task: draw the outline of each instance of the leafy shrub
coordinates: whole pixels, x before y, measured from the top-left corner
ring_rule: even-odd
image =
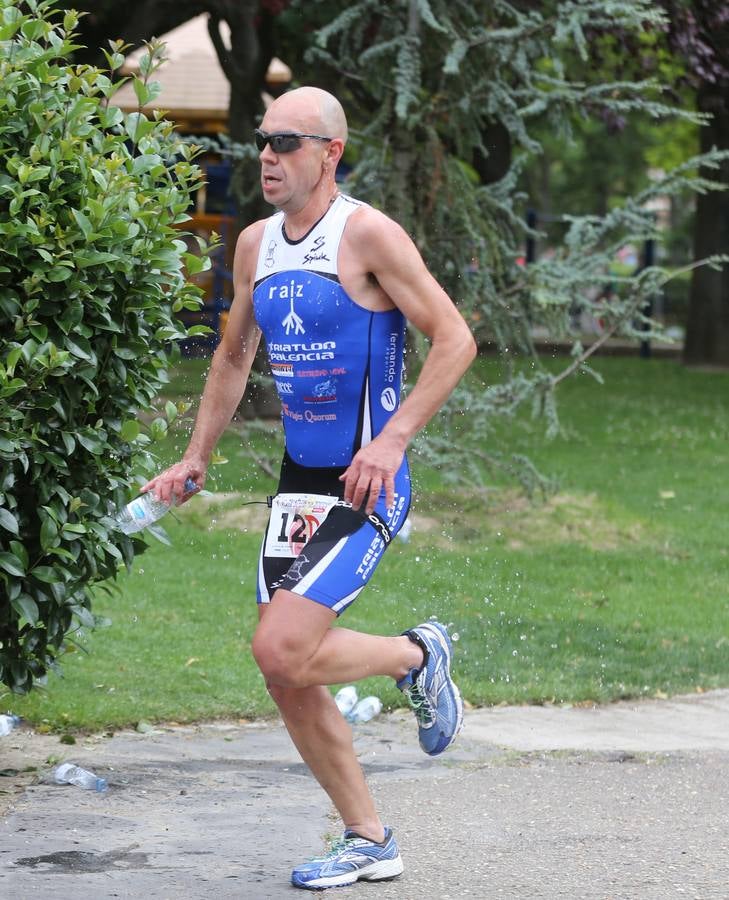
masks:
[[[115,529],[110,515],[124,500],[133,471],[150,467],[151,458],[136,418],[160,391],[175,343],[187,335],[174,313],[200,305],[199,291],[185,282],[185,272],[199,271],[206,259],[189,253],[178,226],[187,220],[191,194],[202,177],[193,160],[196,150],[178,140],[170,123],[135,113],[126,115],[109,102],[116,89],[112,76],[123,60],[120,44],[107,53],[109,70],[69,64],[77,13],[56,11],[54,1],[0,0],[0,453],[0,680],[16,692],[25,692],[52,666],[77,626],[93,626],[92,592],[133,558],[136,543]],[[152,46],[134,86],[141,105],[159,91],[148,79],[161,61],[161,46]],[[164,431],[165,421],[154,422],[152,431]]]

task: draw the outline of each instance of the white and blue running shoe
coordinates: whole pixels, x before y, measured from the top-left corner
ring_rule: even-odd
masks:
[[[341,839],[334,844],[325,856],[313,859],[295,868],[292,872],[291,881],[294,886],[312,890],[321,890],[349,885],[359,880],[376,881],[393,879],[402,873],[404,868],[397,844],[390,828],[386,828],[384,841],[377,843],[366,839],[351,831],[346,831]]]
[[[452,645],[445,626],[435,621],[429,621],[405,633],[411,640],[420,645],[424,652],[425,660],[421,669],[414,669],[396,684],[406,695],[415,713],[419,730],[419,743],[424,752],[432,756],[440,754],[451,745],[463,724],[463,712],[460,692],[450,676]]]

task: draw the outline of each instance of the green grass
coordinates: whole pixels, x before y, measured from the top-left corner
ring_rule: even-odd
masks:
[[[408,545],[396,540],[369,587],[342,619],[345,626],[380,633],[394,633],[433,614],[452,624],[457,637],[455,670],[466,699],[472,703],[604,700],[729,686],[729,553],[726,524],[729,494],[729,375],[687,371],[675,362],[604,358],[595,365],[607,380],[604,387],[581,375],[562,386],[560,410],[567,435],[547,443],[540,426],[522,418],[500,434],[501,445],[526,454],[560,482],[557,494],[530,507],[512,485],[497,485],[484,501],[469,491],[445,491],[436,474],[416,470],[416,527]],[[168,528],[173,547],[156,544],[136,559],[131,574],[120,576],[120,595],[100,595],[95,610],[112,624],[82,638],[88,652],[76,651],[63,658],[63,679],[51,674],[47,687],[25,698],[1,697],[0,705],[53,729],[112,727],[144,720],[190,720],[220,716],[255,716],[274,712],[249,651],[256,615],[254,595],[261,506],[240,507],[240,500],[264,499],[274,483],[251,466],[238,433],[230,432],[220,442],[228,464],[216,467],[208,487],[235,495],[211,504],[199,498],[187,505]],[[197,395],[203,365],[195,361],[173,380],[172,395]],[[389,705],[401,705],[402,697],[386,678],[365,683]],[[189,425],[181,422],[163,455],[171,460],[184,445]],[[496,364],[484,361],[472,377],[493,379]]]

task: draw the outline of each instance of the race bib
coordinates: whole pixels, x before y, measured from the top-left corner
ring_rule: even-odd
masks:
[[[330,509],[340,501],[336,496],[312,494],[281,493],[273,497],[268,531],[264,551],[264,556],[294,558],[298,556],[326,517]]]

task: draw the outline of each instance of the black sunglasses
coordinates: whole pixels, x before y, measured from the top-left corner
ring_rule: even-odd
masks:
[[[334,139],[319,135],[290,132],[267,133],[257,128],[254,133],[257,149],[262,152],[268,143],[275,154],[283,154],[292,152],[298,150],[301,146],[301,139],[311,139],[328,142]]]

